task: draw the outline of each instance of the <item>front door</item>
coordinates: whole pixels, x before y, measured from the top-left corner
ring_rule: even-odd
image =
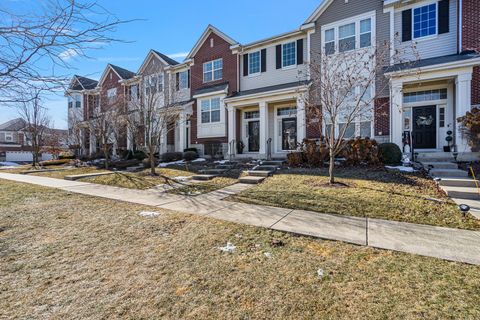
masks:
[[[282,120],[282,150],[286,151],[289,150],[295,150],[297,145],[297,119],[295,118],[285,118],[283,119]]]
[[[260,148],[260,137],[259,133],[260,129],[260,121],[249,121],[248,124],[248,151],[251,152],[259,152]]]
[[[422,107],[413,107],[413,128],[412,133],[413,145],[415,149],[435,149],[436,147],[437,128],[436,123],[436,106],[426,106]]]

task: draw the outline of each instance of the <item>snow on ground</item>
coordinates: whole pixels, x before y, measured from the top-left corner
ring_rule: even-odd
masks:
[[[219,160],[221,161],[216,161],[213,163],[218,164],[222,165],[227,163],[231,161],[227,160]]]
[[[397,166],[385,166],[387,169],[398,170],[402,172],[409,172],[411,173],[416,171],[413,167]]]
[[[172,178],[173,180],[181,182],[185,182],[190,180],[193,178],[189,176],[180,176]]]
[[[20,166],[18,163],[12,162],[0,162],[0,167],[7,166],[11,167],[15,167]]]
[[[192,161],[193,162],[206,162],[207,160],[203,158],[198,158]]]
[[[163,168],[167,167],[171,165],[181,165],[185,163],[185,161],[184,160],[181,160],[173,162],[161,163],[159,164],[158,167]]]

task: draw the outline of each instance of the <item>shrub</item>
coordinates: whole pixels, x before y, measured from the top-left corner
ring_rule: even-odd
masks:
[[[68,164],[72,161],[69,159],[60,159],[58,160],[52,160],[44,161],[40,162],[40,165],[43,166],[50,166],[61,165]]]
[[[305,164],[304,158],[303,156],[303,152],[292,152],[287,155],[287,164],[292,167],[299,167]]]
[[[142,160],[142,164],[144,168],[150,168],[151,166],[150,159],[148,158],[146,158]]]
[[[381,162],[387,165],[397,165],[401,163],[402,157],[402,153],[399,147],[399,146],[394,143],[383,143],[378,146],[379,154],[379,158]]]
[[[183,153],[183,159],[186,161],[190,161],[194,160],[198,158],[198,156],[197,152],[192,151],[188,151]]]
[[[133,160],[125,160],[117,161],[110,163],[110,166],[119,170],[123,170],[129,167],[133,167],[138,165],[139,163],[139,161],[135,159],[131,159]]]
[[[183,156],[183,153],[181,152],[169,152],[162,154],[162,162],[172,162],[182,160]]]
[[[133,159],[137,159],[135,160],[141,161],[148,157],[147,156],[143,151],[137,151],[133,153]]]
[[[187,152],[194,152],[198,155],[199,153],[197,148],[186,148],[185,150],[184,148],[184,153]]]
[[[367,164],[374,165],[379,164],[380,160],[379,155],[378,145],[376,141],[368,138],[355,138],[345,142],[345,146],[342,152],[342,156],[346,159],[346,165],[352,165]]]
[[[480,151],[480,109],[476,107],[471,110],[472,111],[467,112],[465,116],[458,119],[460,126],[462,134],[467,141],[473,152],[477,152]]]

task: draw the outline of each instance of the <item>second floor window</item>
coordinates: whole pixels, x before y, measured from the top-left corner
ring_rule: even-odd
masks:
[[[339,51],[341,52],[350,51],[355,49],[355,41],[356,43],[355,34],[355,23],[349,23],[351,24],[344,25],[339,27]]]
[[[211,123],[220,122],[220,98],[211,98],[213,99],[209,99],[201,100],[201,122],[205,124],[206,123]]]
[[[282,45],[282,66],[283,68],[288,67],[294,65],[296,65],[296,42],[291,42]]]
[[[223,61],[222,59],[218,59],[216,60],[210,61],[203,64],[203,81],[204,83],[213,81],[220,80],[223,78]]]
[[[437,33],[437,3],[432,4],[416,8],[413,11],[413,34],[414,38],[419,38],[434,35]]]
[[[335,53],[335,29],[331,28],[333,29],[330,29],[325,31],[325,53],[326,55],[330,55]]]
[[[248,56],[248,64],[249,74],[256,74],[260,73],[261,69],[260,51],[256,51],[258,52],[249,53]]]
[[[187,89],[189,86],[188,71],[183,71],[178,73],[178,90]]]
[[[117,89],[116,88],[112,88],[112,89],[107,90],[107,98],[108,104],[112,104],[116,102]]]
[[[369,18],[363,19],[359,17],[357,20],[344,24],[333,26],[323,31],[323,49],[326,55],[334,54],[337,52],[346,52],[361,48],[367,48],[372,46],[373,38],[373,19]]]

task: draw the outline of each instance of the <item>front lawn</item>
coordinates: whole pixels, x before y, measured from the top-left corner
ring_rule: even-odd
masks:
[[[441,191],[437,188],[435,182],[418,174],[411,174],[388,172],[382,168],[343,168],[336,170],[338,182],[345,183],[346,187],[329,188],[327,170],[323,169],[302,170],[294,169],[279,174],[267,179],[264,183],[231,197],[232,200],[249,203],[267,205],[345,215],[375,218],[414,223],[476,230],[480,230],[480,221],[469,215],[465,220],[455,204]]]
[[[480,294],[480,267],[444,261],[437,259],[297,236],[265,229],[218,221],[204,217],[181,214],[155,208],[74,194],[53,189],[0,180],[0,318],[45,319],[89,318],[94,319],[128,318],[133,319],[302,319],[324,318],[333,319],[411,319],[415,318],[480,319],[478,300]],[[232,255],[219,250],[228,240],[238,247]],[[140,217],[139,211],[158,211],[161,216],[154,218]],[[324,277],[317,276],[320,268]]]

